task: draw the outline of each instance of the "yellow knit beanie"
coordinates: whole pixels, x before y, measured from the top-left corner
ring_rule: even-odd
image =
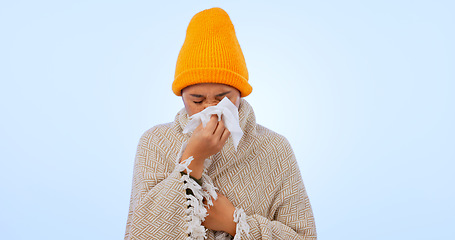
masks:
[[[191,20],[187,29],[185,41],[180,51],[177,61],[174,81],[172,85],[172,90],[177,96],[181,96],[181,90],[188,86],[200,83],[219,83],[231,86],[239,90],[242,98],[248,95],[252,92],[252,88],[248,82],[248,72],[243,54],[237,39],[233,25],[227,13],[222,8],[212,8],[197,13]]]

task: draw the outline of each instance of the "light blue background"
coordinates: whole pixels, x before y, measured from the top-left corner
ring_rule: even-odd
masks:
[[[170,89],[178,53],[183,42],[187,25],[194,14],[206,8],[220,6],[230,14],[248,65],[253,93],[245,99],[254,107],[258,122],[287,137],[295,151],[314,212],[319,239],[415,239],[453,239],[455,222],[454,202],[455,118],[454,103],[455,77],[454,18],[455,6],[454,1],[407,1],[403,0],[363,1],[218,1],[182,0],[175,1],[1,1],[0,7],[0,147],[0,234],[2,239],[123,239],[128,210],[134,158],[137,144],[142,133],[156,124],[172,121],[183,105],[180,98],[173,95]]]

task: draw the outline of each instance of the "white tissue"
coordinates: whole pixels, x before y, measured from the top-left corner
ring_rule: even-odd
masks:
[[[239,119],[238,110],[236,106],[225,96],[216,106],[211,106],[196,114],[190,116],[190,120],[185,128],[184,127],[183,133],[193,132],[202,122],[204,128],[212,115],[216,114],[218,117],[218,121],[220,121],[222,115],[224,122],[225,126],[230,132],[233,140],[234,146],[236,150],[242,136],[243,136],[243,132],[239,124]]]

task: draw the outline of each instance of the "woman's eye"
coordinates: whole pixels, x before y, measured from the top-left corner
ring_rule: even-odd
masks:
[[[192,101],[197,104],[201,104],[203,102],[201,101]]]

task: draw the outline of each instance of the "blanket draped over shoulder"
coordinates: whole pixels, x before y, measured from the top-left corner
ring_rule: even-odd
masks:
[[[210,157],[211,163],[204,171],[218,191],[229,199],[235,207],[243,210],[249,230],[247,234],[236,233],[235,239],[317,239],[313,213],[294,153],[286,138],[256,123],[254,112],[249,103],[242,97],[239,109],[240,125],[244,133],[236,152],[230,137],[220,152]],[[142,239],[190,239],[189,232],[188,205],[186,191],[186,182],[182,180],[180,161],[180,156],[190,135],[181,133],[189,120],[184,107],[176,116],[174,122],[158,125],[146,131],[139,140],[134,166],[134,173],[129,211],[125,236],[125,240]],[[206,238],[211,240],[234,237],[225,233],[213,231],[202,227]]]

